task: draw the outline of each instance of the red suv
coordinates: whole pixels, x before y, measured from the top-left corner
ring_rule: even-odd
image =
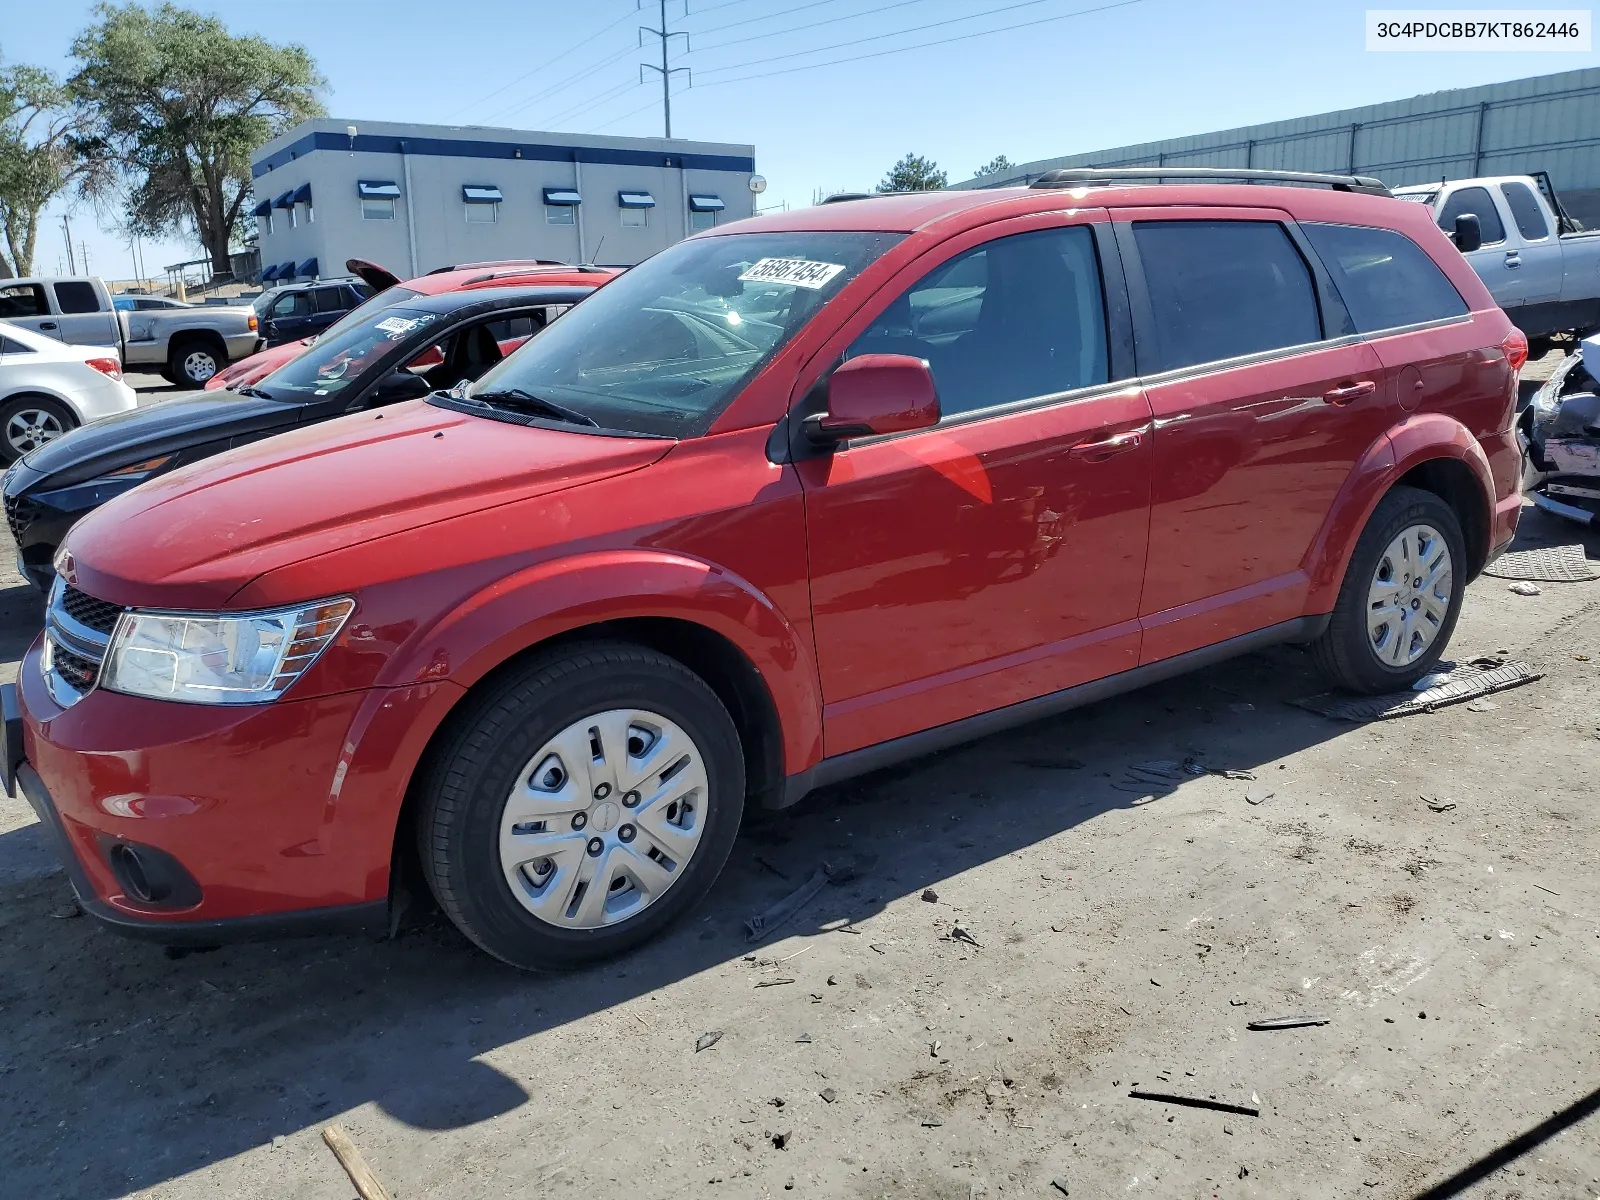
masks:
[[[1131,184],[1079,172],[1047,176],[1031,188],[883,196],[747,220],[683,241],[617,278],[471,385],[248,445],[153,480],[99,508],[68,535],[42,634],[7,694],[6,766],[56,835],[84,907],[117,927],[173,943],[383,921],[393,880],[416,862],[445,912],[481,948],[520,967],[572,967],[650,939],[704,896],[726,861],[746,803],[785,807],[820,784],[1129,689],[1272,642],[1309,642],[1334,681],[1366,693],[1403,689],[1432,666],[1449,640],[1467,583],[1513,536],[1521,500],[1513,402],[1526,344],[1428,213],[1361,179],[1296,176],[1304,186]]]

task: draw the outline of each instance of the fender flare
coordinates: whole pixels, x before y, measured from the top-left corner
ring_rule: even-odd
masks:
[[[603,623],[634,619],[666,619],[698,626],[720,636],[740,653],[761,679],[779,723],[785,774],[792,774],[813,764],[821,755],[821,700],[819,676],[809,642],[764,592],[739,576],[713,563],[674,553],[634,549],[593,552],[539,563],[489,584],[463,600],[429,626],[417,631],[385,665],[375,685],[400,688],[445,679],[466,690],[511,658],[549,639]]]
[[[1388,430],[1368,447],[1349,473],[1303,563],[1309,582],[1306,612],[1315,613],[1331,612],[1355,546],[1379,502],[1400,479],[1417,467],[1432,460],[1451,459],[1468,466],[1477,482],[1486,530],[1493,517],[1495,490],[1489,462],[1477,438],[1457,420],[1442,413],[1426,413],[1412,416]]]

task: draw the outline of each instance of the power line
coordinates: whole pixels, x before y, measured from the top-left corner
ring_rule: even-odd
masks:
[[[924,3],[928,0],[895,0],[895,2],[875,8],[867,9],[796,26],[761,34],[747,36],[700,46],[698,52],[702,52],[788,34],[873,15],[914,4]],[[802,7],[814,7],[812,4]]]
[[[540,119],[546,123],[553,126],[565,121],[570,121],[585,113],[606,103],[624,93],[641,85],[640,80],[628,79],[621,84],[604,92],[590,100],[580,103],[551,116]]]
[[[655,107],[657,101],[653,100],[648,103],[610,120],[601,125],[592,127],[582,132],[588,134],[593,134],[619,123],[633,116]]]
[[[529,71],[479,99],[448,114],[452,117],[484,103],[568,56],[599,38],[609,31],[632,17],[634,10],[630,10],[617,19],[583,40],[565,50],[560,54],[540,64]]]
[[[743,25],[765,21],[793,13],[840,2],[840,0],[811,0],[811,2],[745,19],[711,27],[707,29],[696,31],[702,33],[718,32]],[[691,15],[698,16],[708,10],[702,9]]]
[[[888,33],[847,40],[842,42],[784,54],[751,60],[720,68],[706,68],[704,72],[709,74],[791,59],[797,57],[860,45],[996,15],[1006,12],[1053,2],[1055,0],[1021,0],[1021,2],[966,15],[899,30]]]
[[[697,90],[756,79],[762,79],[835,65],[866,60],[973,39],[993,34],[1041,25],[1067,19],[1140,4],[1145,0],[1117,0],[1117,2],[1041,19],[961,35],[906,47],[902,47],[789,68],[718,80],[698,86]],[[857,42],[843,45],[860,44],[871,39],[861,39]],[[775,61],[771,59],[755,61]]]
[[[548,86],[523,100],[498,110],[491,114],[491,118],[523,111],[537,103],[555,94],[568,85],[580,79],[633,54],[636,50],[636,46],[629,46],[595,63],[588,65]]]

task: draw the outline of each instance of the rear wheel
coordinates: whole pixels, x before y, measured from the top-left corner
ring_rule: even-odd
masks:
[[[1433,668],[1448,644],[1459,614],[1468,571],[1463,534],[1453,509],[1437,495],[1410,487],[1395,487],[1376,507],[1353,553],[1328,628],[1312,647],[1319,666],[1332,681],[1353,691],[1374,694],[1404,690]]]
[[[227,365],[227,355],[216,345],[206,340],[190,338],[177,344],[172,350],[168,365],[169,371],[178,385],[201,389],[219,371]]]
[[[12,398],[0,407],[0,462],[12,463],[25,454],[53,440],[78,425],[77,417],[64,405],[47,396],[25,395]]]
[[[699,901],[711,887],[727,859],[742,816],[744,785],[743,754],[733,722],[712,689],[676,660],[632,644],[598,641],[538,656],[499,681],[460,717],[422,782],[418,829],[421,862],[431,889],[450,919],[481,948],[515,966],[538,970],[575,968],[623,952],[655,936]]]

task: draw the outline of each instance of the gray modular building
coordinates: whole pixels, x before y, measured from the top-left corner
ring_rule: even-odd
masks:
[[[503,129],[315,119],[301,123],[262,146],[253,157],[254,208],[264,284],[344,274],[347,258],[369,259],[407,279],[452,264],[514,258],[630,266],[695,231],[753,214],[753,146],[646,138],[592,137]]]
[[[1282,169],[1370,175],[1394,186],[1451,178],[1547,171],[1568,209],[1590,228],[1600,227],[1600,67],[1476,87],[1442,91],[1365,107],[1020,164],[1004,175],[969,180],[953,185],[960,188],[994,187],[1026,183],[1049,170],[1067,167],[1166,166]]]

